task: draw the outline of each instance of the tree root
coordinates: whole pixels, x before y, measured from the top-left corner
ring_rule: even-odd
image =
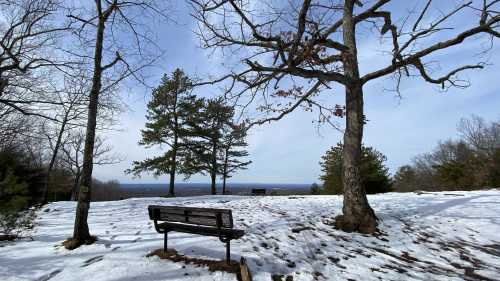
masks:
[[[79,239],[69,238],[62,243],[64,247],[68,250],[73,250],[81,246],[82,245],[90,245],[97,241],[97,237],[92,235],[89,238],[85,239]]]
[[[334,227],[339,230],[347,232],[357,232],[365,234],[373,234],[378,231],[377,227],[378,223],[377,222],[377,218],[373,215],[367,214],[359,220],[354,218],[347,218],[346,216],[342,215],[335,217],[335,222]]]

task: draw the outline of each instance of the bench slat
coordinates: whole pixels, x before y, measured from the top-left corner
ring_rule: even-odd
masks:
[[[160,221],[167,221],[185,223],[200,225],[221,227],[228,228],[233,228],[233,222],[231,210],[226,209],[204,208],[173,206],[162,206],[152,205],[148,207],[150,219]]]

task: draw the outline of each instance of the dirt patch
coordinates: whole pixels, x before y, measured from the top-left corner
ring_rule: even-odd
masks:
[[[208,267],[209,271],[213,272],[218,271],[222,271],[230,273],[237,274],[239,280],[241,280],[239,276],[240,274],[240,263],[236,261],[231,260],[229,264],[225,261],[208,260],[204,259],[189,257],[178,253],[176,250],[170,249],[166,252],[162,249],[157,249],[145,256],[149,257],[157,256],[161,259],[165,259],[170,260],[174,262],[181,262],[186,264],[190,264],[198,266],[204,266]]]
[[[83,241],[81,240],[76,240],[72,238],[69,238],[62,243],[63,246],[68,250],[72,250],[77,248],[81,246],[82,245],[90,245],[97,241],[97,237],[91,235],[88,239]]]
[[[0,241],[12,241],[18,238],[18,236],[16,235],[7,234],[4,234],[0,235]]]

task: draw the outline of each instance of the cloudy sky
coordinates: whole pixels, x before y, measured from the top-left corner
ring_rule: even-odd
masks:
[[[404,80],[401,86],[401,98],[386,90],[394,87],[393,80],[382,78],[365,85],[365,110],[368,121],[364,134],[364,143],[377,149],[387,156],[387,165],[392,173],[400,166],[409,163],[414,156],[431,151],[440,140],[457,137],[456,126],[460,118],[478,115],[488,120],[500,120],[500,91],[497,86],[500,75],[500,48],[497,44],[493,46],[487,57],[478,55],[480,48],[484,48],[486,43],[470,40],[459,47],[438,54],[432,58],[440,62],[440,68],[436,65],[436,71],[450,69],[458,65],[479,60],[486,60],[490,63],[483,70],[466,72],[462,77],[472,82],[468,89],[452,89],[444,93],[435,85],[426,84],[421,78],[416,77]],[[230,182],[289,183],[306,183],[319,182],[320,169],[319,162],[322,154],[342,139],[341,132],[326,126],[319,129],[312,124],[316,113],[297,111],[277,122],[254,128],[248,136],[250,158],[253,162],[248,169],[234,176]],[[116,179],[123,183],[168,183],[167,176],[157,178],[147,175],[137,179],[123,173],[125,169],[130,168],[132,160],[141,160],[159,152],[155,149],[147,149],[137,145],[140,137],[140,129],[144,127],[146,103],[149,99],[149,92],[142,90],[123,93],[123,100],[130,108],[120,116],[117,130],[107,134],[109,143],[113,145],[116,152],[124,156],[125,160],[119,164],[94,168],[95,177],[104,180]],[[175,5],[176,24],[168,23],[158,27],[160,38],[159,43],[166,52],[162,64],[149,74],[158,81],[163,73],[170,73],[177,67],[182,68],[189,74],[201,75],[219,67],[223,57],[209,57],[207,52],[199,48],[199,41],[192,31],[195,26],[183,1]],[[376,37],[372,38],[366,34],[357,39],[360,46],[358,53],[361,64],[361,72],[365,73],[388,63],[387,57],[383,56]],[[321,99],[331,103],[344,104],[342,90],[338,88],[322,94]],[[196,175],[190,178],[190,182],[209,182],[209,176]],[[462,22],[456,21],[451,24],[460,29]],[[341,125],[345,120],[339,119]],[[401,10],[405,7],[394,7]]]

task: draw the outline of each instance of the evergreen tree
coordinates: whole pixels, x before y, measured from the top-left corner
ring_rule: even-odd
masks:
[[[311,195],[317,195],[321,194],[321,189],[317,183],[312,183],[310,187]]]
[[[0,215],[5,213],[16,212],[20,211],[25,208],[29,206],[31,199],[27,183],[17,176],[15,175],[13,169],[7,168],[4,174],[0,180]]]
[[[0,214],[11,212],[15,213],[20,211],[40,202],[43,178],[44,178],[44,167],[37,163],[30,153],[17,147],[12,146],[0,149]]]
[[[148,121],[142,131],[142,139],[138,144],[148,147],[157,146],[166,147],[166,151],[162,155],[140,161],[134,161],[132,168],[125,172],[138,176],[144,172],[152,172],[156,176],[166,174],[170,175],[169,191],[168,192],[169,196],[175,196],[175,174],[184,174],[187,178],[191,175],[187,167],[190,160],[191,152],[190,139],[193,135],[188,125],[190,120],[196,115],[203,104],[203,101],[192,94],[192,82],[181,69],[176,69],[171,76],[164,75],[159,86],[153,90],[152,99],[148,104],[148,109],[146,117]]]
[[[360,175],[365,189],[368,194],[387,192],[391,190],[391,184],[388,169],[384,164],[386,158],[382,153],[371,147],[365,147],[363,144],[362,149]],[[337,146],[331,148],[322,158],[322,162],[319,162],[322,168],[323,174],[320,178],[323,182],[323,193],[328,194],[343,194],[342,171],[343,144],[338,142]]]
[[[323,174],[319,177],[323,182],[323,192],[327,194],[342,194],[343,190],[342,183],[342,149],[343,147],[341,143],[338,143],[335,147],[331,147],[322,158],[322,162],[320,162]]]
[[[410,192],[418,189],[419,188],[417,184],[417,173],[416,169],[409,165],[406,165],[399,167],[395,174],[393,178],[393,186],[396,191],[401,192]]]
[[[222,174],[222,169],[224,158],[221,151],[224,147],[224,128],[230,124],[234,113],[233,107],[225,104],[222,98],[204,100],[204,105],[199,114],[192,115],[190,119],[190,124],[194,136],[197,136],[190,144],[193,149],[193,153],[187,166],[187,171],[192,174],[197,173],[203,174],[208,173],[211,178],[211,186],[210,190],[212,195],[216,195],[216,180],[217,176]]]
[[[224,131],[224,135],[222,145],[223,162],[222,167],[222,194],[226,194],[226,180],[232,176],[237,170],[246,169],[247,167],[253,161],[241,161],[239,158],[247,157],[250,154],[244,148],[248,146],[248,144],[246,141],[246,130],[244,130],[243,126],[232,124],[228,124]]]

